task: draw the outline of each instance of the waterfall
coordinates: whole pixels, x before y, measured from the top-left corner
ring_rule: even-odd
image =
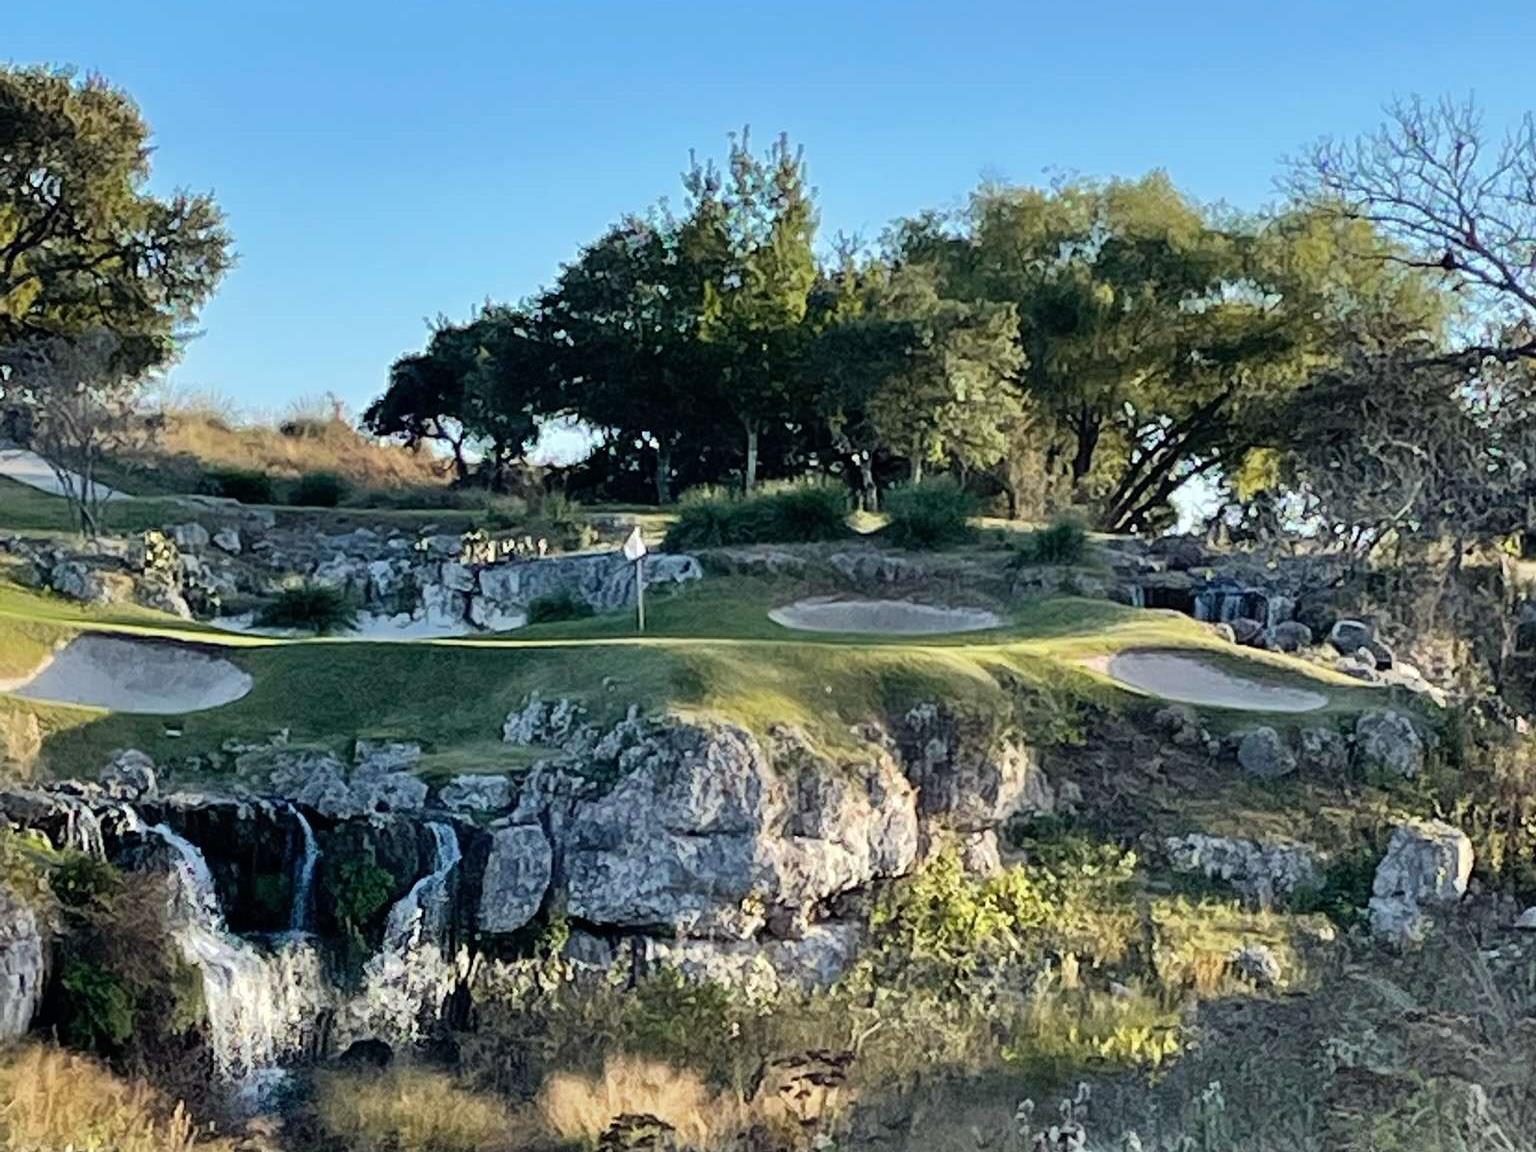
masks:
[[[384,950],[408,951],[423,944],[442,946],[450,893],[449,877],[462,858],[456,831],[449,825],[433,822],[426,825],[434,838],[434,870],[416,882],[406,895],[391,908],[385,925]]]
[[[277,939],[271,951],[265,951],[226,930],[213,876],[200,849],[162,823],[147,830],[170,850],[174,891],[172,901],[173,936],[184,958],[201,972],[211,1048],[218,1075],[237,1086],[269,1085],[273,1069],[314,1049],[318,1023],[330,999],[319,954],[309,942],[293,935]]]
[[[297,862],[292,909],[290,917],[290,931],[297,933],[308,930],[311,915],[313,881],[320,853],[313,830],[303,812],[296,806],[290,806],[290,810],[297,824],[301,835],[302,853]]]
[[[337,1022],[338,1046],[363,1037],[382,1038],[394,1044],[419,1041],[424,1027],[434,1023],[465,972],[466,957],[451,951],[449,937],[454,873],[462,857],[456,832],[449,824],[428,823],[434,843],[433,867],[391,908],[387,918],[382,948],[364,966],[362,987],[339,1014]]]

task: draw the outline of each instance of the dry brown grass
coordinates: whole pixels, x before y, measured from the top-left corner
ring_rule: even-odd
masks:
[[[399,1068],[383,1072],[324,1072],[315,1077],[315,1111],[327,1134],[355,1152],[493,1152],[526,1146],[526,1134],[502,1102],[489,1095],[465,1090],[446,1074],[421,1069]]]
[[[226,1152],[233,1147],[229,1141],[202,1138],[181,1104],[173,1105],[144,1083],[120,1078],[98,1063],[85,1057],[41,1045],[27,1045],[0,1055],[0,1148],[7,1152],[151,1152]]]
[[[188,409],[167,409],[163,427],[152,446],[135,463],[164,477],[167,483],[194,481],[199,473],[217,470],[260,472],[282,482],[313,473],[335,473],[356,489],[389,490],[443,486],[449,478],[445,462],[424,451],[418,452],[365,435],[339,414],[302,416],[270,422],[239,422],[205,406]]]
[[[550,1076],[538,1094],[537,1107],[551,1134],[565,1141],[594,1143],[617,1117],[628,1114],[651,1115],[674,1127],[686,1147],[716,1147],[745,1126],[745,1109],[738,1098],[710,1091],[697,1073],[659,1062],[627,1056],[609,1057],[598,1077],[563,1072]]]

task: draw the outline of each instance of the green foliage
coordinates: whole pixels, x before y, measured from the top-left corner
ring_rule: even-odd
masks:
[[[567,590],[536,598],[529,603],[527,615],[529,625],[587,618],[595,614],[592,606],[578,594]]]
[[[293,484],[288,493],[287,504],[302,507],[335,508],[347,498],[351,486],[338,474],[326,472],[314,472],[303,475]]]
[[[321,635],[345,631],[356,625],[357,610],[343,590],[319,583],[307,581],[284,589],[257,613],[256,623],[262,627],[301,630]]]
[[[70,954],[60,964],[59,981],[68,1009],[60,1025],[60,1034],[70,1046],[86,1051],[109,1052],[125,1046],[133,1035],[136,1018],[136,1007],[132,995],[119,978],[99,962]]]
[[[1082,560],[1087,546],[1087,536],[1081,525],[1074,520],[1060,519],[1048,527],[1031,533],[1020,545],[1014,560],[1014,564],[1076,564]]]
[[[731,492],[712,490],[691,493],[685,498],[662,546],[670,551],[685,551],[702,548],[765,543],[813,542],[840,538],[848,534],[849,495],[845,487],[835,482],[804,482],[769,488],[744,497]]]
[[[890,520],[883,534],[891,544],[901,548],[931,550],[957,546],[971,542],[976,536],[970,520],[976,509],[975,499],[951,478],[940,477],[894,488],[886,497],[885,508]]]
[[[0,66],[0,121],[5,143],[0,149],[0,250],[7,254],[0,271],[0,346],[40,336],[76,337],[97,327],[110,330],[120,338],[119,366],[130,375],[163,362],[174,352],[173,333],[190,319],[229,267],[231,239],[212,197],[181,192],[162,198],[150,194],[150,130],[130,96],[97,76],[80,79],[69,69]]]
[[[597,539],[596,531],[584,514],[581,505],[561,491],[540,492],[531,510],[540,528],[563,550],[574,551],[591,546]]]
[[[202,488],[207,494],[237,501],[244,504],[268,505],[277,502],[272,478],[267,473],[246,469],[226,468],[211,470],[204,474]]]

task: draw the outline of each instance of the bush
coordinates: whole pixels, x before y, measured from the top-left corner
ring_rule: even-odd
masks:
[[[529,604],[527,616],[529,624],[539,624],[587,618],[595,614],[592,606],[579,596],[569,591],[534,598]]]
[[[532,535],[546,535],[560,550],[573,551],[591,546],[597,539],[596,530],[583,513],[581,505],[560,491],[550,491],[539,494],[531,511],[535,523],[529,527]]]
[[[1015,559],[1017,563],[1048,564],[1074,564],[1081,560],[1086,549],[1087,537],[1083,528],[1075,521],[1063,519],[1055,522],[1049,527],[1031,533],[1021,545]]]
[[[348,630],[356,625],[357,611],[342,590],[313,582],[306,582],[282,590],[275,599],[257,613],[256,622],[260,627],[303,630],[321,635]]]
[[[666,535],[663,547],[671,551],[750,544],[810,542],[837,539],[848,534],[847,517],[851,506],[847,489],[837,482],[804,482],[772,488],[747,497],[714,489],[690,493],[680,506],[678,518]]]
[[[890,521],[884,532],[890,543],[902,548],[932,550],[964,544],[974,539],[975,531],[969,520],[976,510],[975,498],[950,478],[942,477],[894,488],[887,496],[885,504]]]
[[[389,1149],[401,1152],[477,1152],[514,1146],[510,1140],[512,1116],[495,1097],[461,1088],[445,1073],[406,1068],[379,1072],[323,1072],[315,1077],[315,1112],[324,1131],[344,1148],[361,1152]]]
[[[335,508],[349,495],[350,487],[342,477],[334,473],[324,472],[307,473],[299,478],[290,490],[287,502],[291,505],[304,507]]]
[[[230,468],[211,470],[205,474],[203,486],[207,494],[237,501],[244,504],[271,504],[275,502],[274,487],[270,476],[259,471]]]

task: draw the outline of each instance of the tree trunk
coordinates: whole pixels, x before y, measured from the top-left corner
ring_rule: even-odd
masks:
[[[1101,419],[1084,407],[1076,422],[1076,448],[1072,467],[1074,484],[1082,481],[1091,471],[1101,431]]]
[[[879,511],[879,495],[874,473],[872,454],[863,454],[857,461],[860,477],[863,511],[871,514]]]
[[[910,472],[909,477],[911,483],[915,485],[922,482],[924,475],[924,463],[921,456],[912,456],[909,461]]]
[[[658,436],[657,440],[655,486],[658,505],[664,506],[671,503],[671,487],[670,480],[672,453],[671,447],[666,438]]]
[[[755,489],[758,467],[759,429],[755,422],[744,422],[746,437],[746,453],[743,480],[744,493],[749,494]]]

